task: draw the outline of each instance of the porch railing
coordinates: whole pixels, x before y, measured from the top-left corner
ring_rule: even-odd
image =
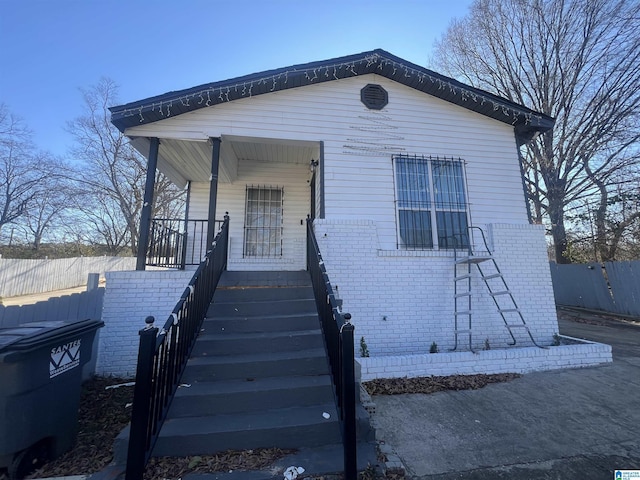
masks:
[[[148,460],[150,456],[198,334],[222,272],[226,269],[229,225],[229,217],[225,216],[221,229],[213,241],[212,247],[207,253],[169,317],[161,329],[154,326],[153,316],[146,319],[147,326],[139,332],[140,342],[136,375],[126,470],[125,476],[126,480],[141,480]]]
[[[200,265],[207,251],[207,236],[208,220],[194,219],[189,220],[164,218],[152,218],[149,244],[146,261],[146,266],[153,266],[184,269],[185,266]],[[216,220],[216,231],[221,230],[224,220]]]
[[[314,294],[329,358],[330,365],[336,396],[336,401],[339,411],[344,450],[344,472],[346,480],[356,480],[357,476],[356,437],[356,397],[354,363],[354,328],[350,321],[351,317],[350,313],[342,313],[334,294],[313,230],[312,219],[307,219],[307,267],[311,275]]]

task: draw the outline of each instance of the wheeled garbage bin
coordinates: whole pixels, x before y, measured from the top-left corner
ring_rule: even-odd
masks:
[[[71,323],[60,321],[34,322],[15,327],[0,329],[0,469],[7,469],[11,478],[22,478],[41,457],[56,458],[73,447],[76,438],[78,412],[82,378],[82,368],[91,358],[93,341],[97,330],[105,324],[98,320],[84,320]]]

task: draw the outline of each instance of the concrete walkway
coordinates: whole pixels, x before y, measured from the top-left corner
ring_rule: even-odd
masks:
[[[615,469],[640,470],[640,326],[581,314],[580,323],[570,320],[571,315],[562,314],[559,328],[562,334],[610,344],[613,348],[614,362],[605,366],[528,374],[512,382],[492,385],[476,391],[444,392],[428,395],[375,396],[377,436],[390,445],[404,463],[408,477],[423,479],[524,479],[528,480],[567,479],[613,479]]]

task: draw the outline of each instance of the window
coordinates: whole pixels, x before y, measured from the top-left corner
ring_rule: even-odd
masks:
[[[246,257],[273,257],[282,255],[282,229],[283,207],[283,189],[276,187],[256,187],[252,186],[246,188],[246,193],[244,255]]]
[[[398,233],[398,247],[410,249],[442,249],[467,248],[469,243],[463,160],[446,158],[397,156],[394,160]]]

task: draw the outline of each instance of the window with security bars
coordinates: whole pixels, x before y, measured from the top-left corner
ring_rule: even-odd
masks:
[[[273,257],[282,256],[282,247],[283,193],[283,189],[278,187],[252,186],[246,186],[246,196],[243,257]]]
[[[464,172],[464,165],[461,159],[435,157],[397,156],[393,158],[395,173],[398,247],[409,249],[442,249],[467,248],[469,244]]]

